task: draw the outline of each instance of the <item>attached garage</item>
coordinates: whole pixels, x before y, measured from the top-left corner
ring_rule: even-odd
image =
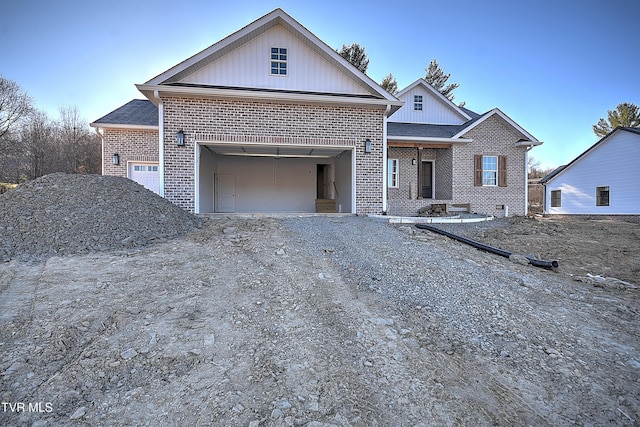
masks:
[[[128,162],[128,177],[142,185],[146,188],[158,194],[159,194],[159,180],[158,163],[148,163]]]
[[[198,212],[236,212],[240,213],[259,212],[280,212],[309,213],[324,210],[349,213],[355,211],[353,161],[353,147],[300,146],[214,143],[198,145]]]

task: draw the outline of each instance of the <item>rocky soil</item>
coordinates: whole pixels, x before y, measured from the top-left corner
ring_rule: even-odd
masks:
[[[69,255],[99,251],[133,248],[183,235],[199,225],[200,220],[129,179],[124,178],[92,175],[76,175],[57,173],[24,183],[18,187],[0,195],[0,261],[18,258],[25,260],[41,260],[56,255]]]
[[[633,426],[640,421],[640,326],[637,275],[622,272],[604,258],[585,250],[580,275],[566,270],[549,271],[508,261],[410,226],[393,226],[379,220],[350,216],[247,218],[218,216],[205,219],[201,227],[184,236],[144,245],[35,260],[18,257],[0,265],[0,425],[37,426],[72,425],[147,426],[202,425],[326,427],[330,426],[533,425]],[[510,220],[477,227],[478,236],[505,230],[507,243],[517,238],[539,248],[538,233],[570,235],[579,231],[570,222],[550,223]],[[608,223],[609,233],[598,234],[598,243],[616,248],[616,224]],[[587,274],[626,278],[623,285],[604,285],[597,280],[586,281]],[[632,265],[638,247],[617,253],[618,265]],[[618,225],[628,234],[638,236],[639,226]],[[600,225],[591,223],[580,231],[587,234]],[[158,196],[141,192],[139,197],[152,199]]]

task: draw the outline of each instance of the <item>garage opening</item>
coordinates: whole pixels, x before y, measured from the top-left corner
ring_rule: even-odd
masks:
[[[352,170],[353,149],[349,147],[328,147],[253,145],[236,145],[220,143],[201,145],[198,156],[198,212],[279,213],[353,212],[355,195]],[[318,204],[318,200],[329,201],[329,208],[324,204]]]

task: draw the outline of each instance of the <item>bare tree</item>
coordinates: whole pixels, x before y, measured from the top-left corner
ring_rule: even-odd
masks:
[[[4,137],[9,131],[13,125],[33,111],[32,100],[14,81],[6,79],[0,75],[0,139]]]
[[[21,167],[21,175],[28,179],[33,179],[55,171],[55,167],[51,164],[52,153],[56,153],[55,125],[43,111],[33,111],[20,130]]]

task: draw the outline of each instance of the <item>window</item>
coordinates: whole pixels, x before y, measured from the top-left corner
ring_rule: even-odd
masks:
[[[388,159],[388,187],[393,188],[397,188],[398,186],[398,159]]]
[[[609,206],[610,197],[610,193],[609,186],[603,186],[601,187],[596,187],[596,206]]]
[[[142,165],[134,165],[134,171],[140,172],[138,171],[144,171],[146,170],[146,166]]]
[[[507,156],[493,156],[474,155],[474,186],[490,186],[507,187]]]
[[[482,186],[497,186],[498,164],[498,160],[497,156],[482,156]]]
[[[550,192],[551,198],[551,207],[561,207],[561,190],[553,190]]]
[[[423,109],[423,97],[420,95],[415,95],[414,98],[414,111],[422,111]]]
[[[271,75],[287,76],[287,59],[288,55],[287,52],[287,48],[271,48]]]

